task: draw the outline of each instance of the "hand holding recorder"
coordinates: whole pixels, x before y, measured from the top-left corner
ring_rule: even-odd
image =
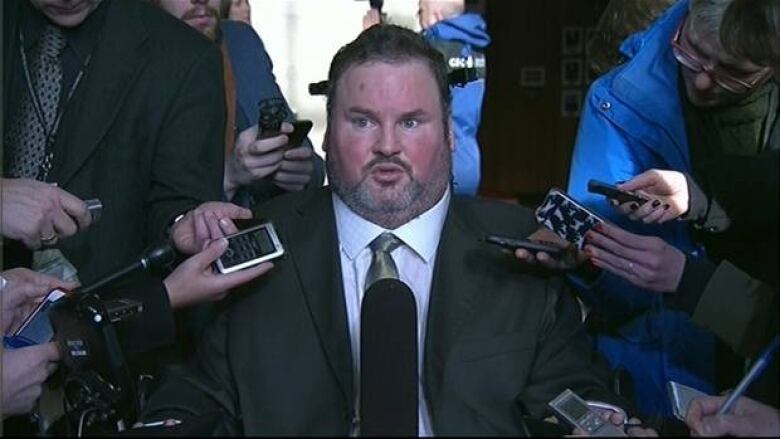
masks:
[[[189,211],[174,223],[170,230],[170,237],[176,249],[186,255],[192,255],[201,251],[209,241],[225,237],[238,231],[233,221],[241,219],[248,219],[252,217],[252,212],[248,209],[230,203],[220,202],[206,202]]]
[[[227,274],[222,274],[215,271],[213,265],[225,252],[228,248],[228,239],[223,237],[209,242],[202,251],[181,263],[172,273],[165,278],[164,282],[172,308],[178,308],[205,302],[218,301],[225,297],[230,290],[255,278],[269,271],[274,265],[270,262],[261,263],[245,269]]]
[[[2,223],[1,227],[3,236],[23,242],[25,246],[34,250],[56,244],[60,238],[71,236],[89,227],[93,220],[86,202],[64,190],[53,185],[26,178],[2,179]]]

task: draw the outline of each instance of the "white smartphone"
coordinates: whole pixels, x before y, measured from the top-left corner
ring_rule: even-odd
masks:
[[[225,274],[248,268],[284,255],[284,249],[272,224],[268,222],[242,230],[235,234],[227,236],[228,246],[224,253],[214,264],[220,273]]]

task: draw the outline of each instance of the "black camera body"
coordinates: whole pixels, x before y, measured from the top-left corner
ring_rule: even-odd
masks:
[[[109,433],[124,430],[127,424],[136,418],[139,410],[134,380],[122,350],[117,334],[115,324],[127,318],[134,318],[144,309],[140,302],[128,300],[103,301],[96,293],[75,293],[56,302],[49,315],[55,334],[55,340],[62,354],[62,367],[64,375],[65,420],[71,431],[74,426],[80,432],[90,429],[90,433]]]

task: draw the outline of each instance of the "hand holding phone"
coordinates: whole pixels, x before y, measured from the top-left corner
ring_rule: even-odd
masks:
[[[68,292],[63,289],[56,288],[49,292],[46,296],[30,314],[25,319],[19,328],[9,337],[4,337],[4,343],[7,348],[18,348],[50,342],[55,334],[49,319],[49,309],[55,302],[65,296]]]
[[[611,422],[603,418],[600,412],[593,408],[570,389],[566,390],[547,404],[555,413],[557,417],[561,418],[573,427],[583,430],[589,436],[594,436],[626,437],[627,435],[623,429],[616,426]]]
[[[616,200],[620,204],[631,202],[637,203],[640,206],[649,201],[648,199],[632,192],[619,189],[615,186],[595,179],[590,179],[588,182],[588,191],[594,193],[606,196],[607,198]]]

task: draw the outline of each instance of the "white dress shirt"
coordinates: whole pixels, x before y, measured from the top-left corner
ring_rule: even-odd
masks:
[[[418,432],[420,436],[432,436],[433,432],[423,391],[423,378],[422,369],[427,315],[431,285],[437,250],[450,198],[450,192],[448,188],[441,199],[431,208],[416,218],[394,230],[387,230],[357,215],[334,193],[333,202],[339,242],[344,292],[353,358],[354,381],[356,385],[356,402],[359,394],[360,372],[359,368],[360,348],[360,319],[365,279],[372,257],[369,245],[376,237],[385,232],[391,233],[404,242],[390,254],[398,269],[399,279],[409,286],[414,295],[417,309],[418,347],[418,413],[419,417]]]

